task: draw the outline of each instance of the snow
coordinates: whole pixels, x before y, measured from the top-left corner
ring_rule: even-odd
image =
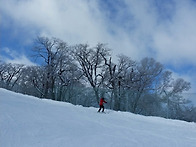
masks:
[[[79,147],[133,147],[196,147],[196,124],[177,120],[169,120],[157,117],[147,117],[126,112],[117,112],[109,110],[106,110],[106,114],[97,113],[98,108],[85,108],[81,106],[77,106],[67,103],[37,98],[12,92],[0,88],[0,146],[5,147]]]

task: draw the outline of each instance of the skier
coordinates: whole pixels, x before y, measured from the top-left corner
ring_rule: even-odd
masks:
[[[108,102],[104,100],[106,99],[102,98],[101,97],[99,105],[100,107],[98,111],[98,112],[102,111],[100,110],[103,109],[102,112],[104,112],[104,105],[103,104]]]

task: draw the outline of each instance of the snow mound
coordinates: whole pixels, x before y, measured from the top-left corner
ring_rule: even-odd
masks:
[[[96,108],[85,108],[81,106],[75,106],[71,104],[49,100],[41,99],[12,92],[0,88],[0,146],[3,147],[101,147],[142,147],[146,146],[151,147],[196,147],[196,124],[175,120],[169,120],[162,118],[141,116],[126,112],[117,112],[109,110],[106,110],[106,114],[98,113]]]

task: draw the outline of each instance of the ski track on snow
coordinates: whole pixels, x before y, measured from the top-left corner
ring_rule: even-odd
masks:
[[[154,147],[196,147],[196,124],[177,120],[169,120],[157,117],[147,117],[126,112],[117,112],[110,110],[106,110],[106,114],[97,113],[98,108],[85,108],[81,106],[76,106],[67,103],[37,98],[12,92],[0,88],[0,146],[3,147],[76,147],[80,146],[85,147],[147,147],[145,146]]]

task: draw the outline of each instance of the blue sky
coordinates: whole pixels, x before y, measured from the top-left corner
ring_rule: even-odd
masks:
[[[192,85],[190,92],[196,92],[196,20],[196,0],[76,0],[17,0],[1,0],[0,5],[0,60],[13,63],[23,63],[30,65],[34,64],[30,54],[32,54],[31,50],[35,36],[41,36],[56,37],[66,41],[69,45],[80,43],[87,43],[93,46],[100,42],[108,44],[108,47],[113,49],[113,54],[114,58],[118,54],[124,54],[138,61],[145,57],[152,57],[163,64],[167,68],[173,72],[175,77],[181,77],[187,81],[190,81]]]

